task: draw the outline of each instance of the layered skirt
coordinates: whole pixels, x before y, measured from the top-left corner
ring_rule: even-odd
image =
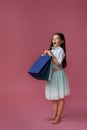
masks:
[[[49,100],[56,100],[64,98],[64,96],[68,96],[70,93],[70,91],[68,79],[66,74],[65,74],[64,70],[61,69],[61,70],[56,71],[52,73],[52,77],[51,81],[47,81],[46,83],[45,94],[45,98]]]

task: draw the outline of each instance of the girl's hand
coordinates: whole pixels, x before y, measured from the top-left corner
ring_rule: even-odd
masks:
[[[45,49],[44,54],[47,54],[48,50],[46,50]]]
[[[53,54],[49,49],[47,52],[48,55],[53,56]]]
[[[52,56],[53,56],[53,53],[49,50],[45,50],[44,53],[45,54]]]

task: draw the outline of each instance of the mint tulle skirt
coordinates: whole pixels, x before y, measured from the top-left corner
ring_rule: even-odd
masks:
[[[64,98],[64,96],[68,96],[70,93],[69,83],[68,80],[67,76],[64,71],[65,70],[60,70],[56,71],[52,73],[52,77],[51,81],[47,81],[46,83],[45,94],[45,98],[49,100],[56,100]]]

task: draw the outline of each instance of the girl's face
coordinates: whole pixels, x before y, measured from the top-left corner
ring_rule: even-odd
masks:
[[[63,40],[60,39],[59,35],[53,35],[52,42],[53,42],[53,46],[56,47],[63,43]]]

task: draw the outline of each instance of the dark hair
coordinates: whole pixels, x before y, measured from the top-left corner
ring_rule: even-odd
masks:
[[[56,34],[52,34],[54,35],[52,36],[57,35],[61,38],[60,39],[64,41],[61,45],[60,43],[60,47],[64,50],[65,56],[62,62],[62,66],[64,69],[67,65],[66,57],[66,53],[65,40],[64,34],[60,33],[54,33]],[[51,42],[49,50],[50,49],[51,50],[53,46],[53,43],[51,38]]]

